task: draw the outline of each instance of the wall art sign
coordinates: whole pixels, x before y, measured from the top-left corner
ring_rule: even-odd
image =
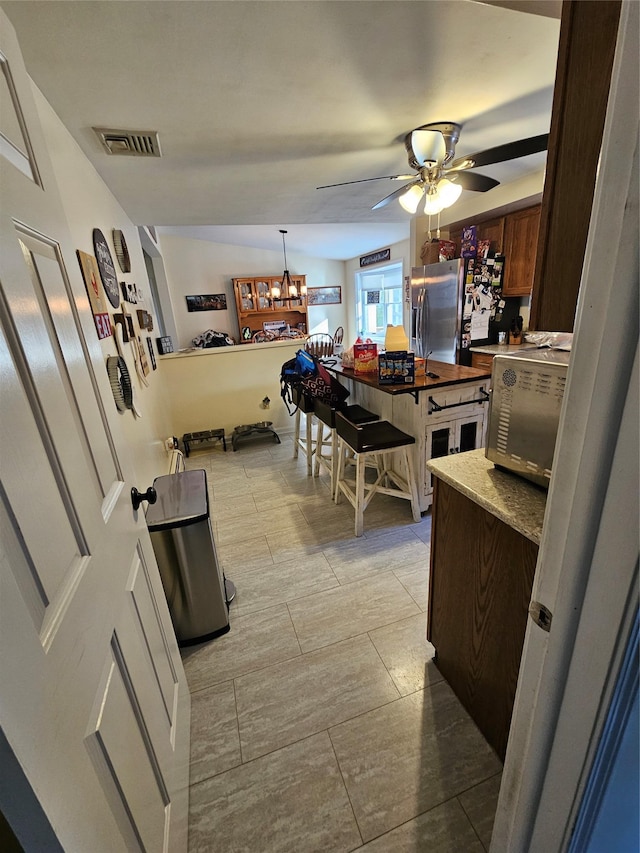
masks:
[[[98,265],[102,282],[109,301],[114,308],[118,308],[120,303],[120,292],[115,268],[109,247],[103,234],[99,229],[93,229],[93,242],[96,260]]]
[[[214,294],[202,295],[186,296],[187,308],[188,312],[215,310],[227,310],[227,299],[226,294],[222,294]]]
[[[93,256],[77,249],[77,255],[94,320],[99,339],[103,339],[112,336],[111,323],[107,303],[99,288],[100,275],[96,260]]]
[[[341,304],[341,286],[330,286],[328,287],[318,287],[320,288],[309,287],[307,291],[307,305],[314,305]]]
[[[364,256],[360,257],[360,267],[364,267],[384,261],[390,260],[390,247],[369,254]]]

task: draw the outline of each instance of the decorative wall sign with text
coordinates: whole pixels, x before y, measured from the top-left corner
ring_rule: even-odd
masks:
[[[120,292],[115,268],[109,247],[103,234],[99,229],[93,229],[93,242],[96,259],[103,285],[109,301],[114,308],[118,308],[120,303]]]
[[[360,258],[360,267],[365,267],[377,263],[390,260],[390,248],[386,248],[361,257]]]
[[[112,333],[107,303],[99,288],[100,275],[96,260],[93,256],[77,249],[77,255],[94,319],[99,339],[110,337]]]

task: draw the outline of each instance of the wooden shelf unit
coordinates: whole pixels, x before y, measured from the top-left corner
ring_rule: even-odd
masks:
[[[250,278],[232,278],[242,344],[250,343],[251,339],[243,339],[241,330],[247,326],[252,332],[263,331],[263,322],[268,321],[280,321],[307,334],[308,330],[307,305],[306,296],[300,295],[296,298],[274,300],[271,296],[272,287],[282,287],[282,276],[262,276]],[[297,289],[299,295],[306,286],[306,275],[291,275],[291,282]]]

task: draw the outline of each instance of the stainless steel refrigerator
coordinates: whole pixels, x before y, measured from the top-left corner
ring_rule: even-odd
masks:
[[[417,356],[448,363],[471,365],[470,346],[497,343],[498,332],[508,329],[511,319],[519,314],[519,298],[502,298],[502,283],[505,258],[497,256],[484,259],[469,258],[452,260],[413,269],[411,280],[411,345]]]
[[[464,262],[461,258],[421,267],[413,268],[411,280],[411,346],[417,356],[447,363],[457,363],[461,337]]]

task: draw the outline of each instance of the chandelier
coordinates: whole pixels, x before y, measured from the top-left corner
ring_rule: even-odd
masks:
[[[285,235],[287,231],[283,229],[278,229],[282,235],[284,262],[284,270],[280,286],[276,281],[271,288],[271,297],[275,300],[280,300],[297,299],[306,295],[306,286],[302,284],[300,295],[296,285],[292,282],[288,267],[286,254]]]

